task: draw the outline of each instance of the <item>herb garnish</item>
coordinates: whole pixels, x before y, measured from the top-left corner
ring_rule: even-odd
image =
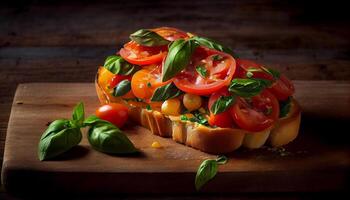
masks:
[[[208,159],[203,161],[199,167],[196,174],[195,182],[195,186],[196,190],[200,190],[201,187],[205,185],[205,184],[216,176],[218,169],[218,165],[222,165],[227,163],[228,159],[226,156],[221,156],[214,160],[210,159]]]
[[[236,99],[235,96],[220,96],[214,103],[211,107],[210,109],[213,114],[217,114],[221,113],[225,111],[229,108],[230,108],[233,103],[234,103]]]
[[[97,150],[102,152],[109,153],[125,154],[137,152],[137,150],[128,138],[115,126],[109,122],[100,119],[94,115],[84,120],[85,116],[84,107],[83,103],[79,103],[74,109],[73,112],[72,119],[62,119],[53,121],[48,127],[41,137],[38,148],[38,156],[41,161],[53,158],[69,150],[73,147],[78,145],[82,138],[81,128],[88,126],[89,128],[88,135],[88,139],[92,147]]]
[[[107,57],[104,63],[104,68],[105,68],[109,71],[114,74],[125,75],[131,75],[133,74],[141,68],[137,65],[131,64],[129,63],[120,56],[116,55],[112,55]]]
[[[122,96],[128,93],[131,89],[131,83],[128,79],[124,80],[119,83],[118,84],[114,89],[113,92],[113,96],[120,97],[118,96]]]
[[[207,75],[207,70],[204,65],[203,63],[202,65],[200,65],[196,66],[196,70],[200,76],[202,76],[204,79]]]
[[[159,87],[154,91],[154,93],[151,98],[151,101],[164,101],[171,98],[174,98],[182,94],[183,92],[176,87],[173,83],[169,83],[169,84]]]
[[[165,39],[161,36],[155,32],[150,30],[145,29],[141,29],[135,32],[130,35],[130,39],[136,42],[141,45],[150,47],[157,46],[161,46],[166,45],[170,43],[171,42]]]
[[[173,42],[172,42],[169,48],[169,51],[162,68],[162,81],[164,82],[170,79],[176,75],[181,71],[189,64],[191,56],[194,51],[198,46],[198,44],[193,40],[189,40],[179,39]]]

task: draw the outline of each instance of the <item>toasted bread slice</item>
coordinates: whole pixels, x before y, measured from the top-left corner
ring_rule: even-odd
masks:
[[[149,110],[145,108],[145,104],[141,102],[126,102],[118,98],[112,100],[96,83],[97,93],[101,103],[116,102],[124,102],[129,108],[129,118],[148,129],[154,134],[159,136],[171,138],[177,142],[184,144],[208,153],[217,154],[231,152],[242,146],[253,149],[258,148],[268,143],[274,147],[282,146],[292,141],[297,137],[299,129],[301,113],[298,103],[293,98],[291,105],[291,109],[287,116],[278,120],[274,125],[265,130],[258,132],[250,132],[242,129],[234,128],[212,128],[193,122],[181,120],[179,116],[167,116],[156,110]]]

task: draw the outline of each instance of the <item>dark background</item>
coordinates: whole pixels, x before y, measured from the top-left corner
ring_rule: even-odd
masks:
[[[2,164],[2,158],[7,125],[14,93],[18,84],[26,82],[92,82],[98,65],[103,64],[105,57],[114,53],[122,44],[128,40],[128,35],[138,29],[165,26],[177,27],[184,30],[215,39],[233,48],[240,57],[253,59],[278,69],[294,80],[350,80],[350,22],[348,6],[340,1],[275,1],[271,0],[257,1],[213,1],[203,0],[199,1],[187,0],[165,1],[62,1],[7,1],[1,2],[0,13],[0,156]]]

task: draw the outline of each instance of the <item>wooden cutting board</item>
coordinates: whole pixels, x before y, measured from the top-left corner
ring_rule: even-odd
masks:
[[[132,157],[118,157],[105,154],[92,150],[88,143],[85,135],[80,145],[55,160],[40,162],[37,157],[37,147],[40,136],[46,128],[48,123],[59,118],[69,118],[75,104],[80,101],[84,101],[87,115],[93,114],[99,103],[95,94],[94,85],[89,83],[30,83],[19,85],[14,100],[7,133],[2,175],[2,182],[8,191],[17,194],[27,194],[41,192],[56,192],[61,194],[65,192],[78,193],[188,193],[195,192],[194,181],[197,168],[203,160],[214,156],[193,149],[177,143],[169,139],[152,135],[149,131],[139,126],[129,125],[126,130],[128,136],[143,153]],[[203,188],[200,192],[263,192],[322,191],[343,190],[349,186],[350,158],[348,125],[350,117],[350,82],[310,81],[295,81],[296,89],[296,97],[303,108],[302,123],[299,137],[292,143],[284,148],[278,149],[264,148],[256,150],[250,150],[242,148],[228,155],[230,161],[225,165],[220,166],[218,175]],[[164,148],[160,149],[150,148],[153,141],[159,141]]]

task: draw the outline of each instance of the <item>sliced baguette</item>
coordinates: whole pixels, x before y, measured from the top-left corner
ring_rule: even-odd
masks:
[[[140,102],[126,102],[118,98],[112,100],[96,82],[96,90],[101,103],[104,104],[110,102],[124,102],[129,108],[129,118],[148,129],[154,134],[164,137],[170,137],[175,141],[208,153],[216,154],[232,152],[242,146],[253,149],[259,148],[268,143],[274,147],[282,146],[292,141],[297,137],[299,129],[301,112],[298,103],[293,98],[291,105],[291,110],[287,116],[278,120],[274,125],[265,130],[258,132],[250,132],[242,129],[232,128],[215,128],[207,127],[197,123],[188,121],[184,121],[180,119],[180,116],[167,116],[156,110],[147,110],[144,103]]]

